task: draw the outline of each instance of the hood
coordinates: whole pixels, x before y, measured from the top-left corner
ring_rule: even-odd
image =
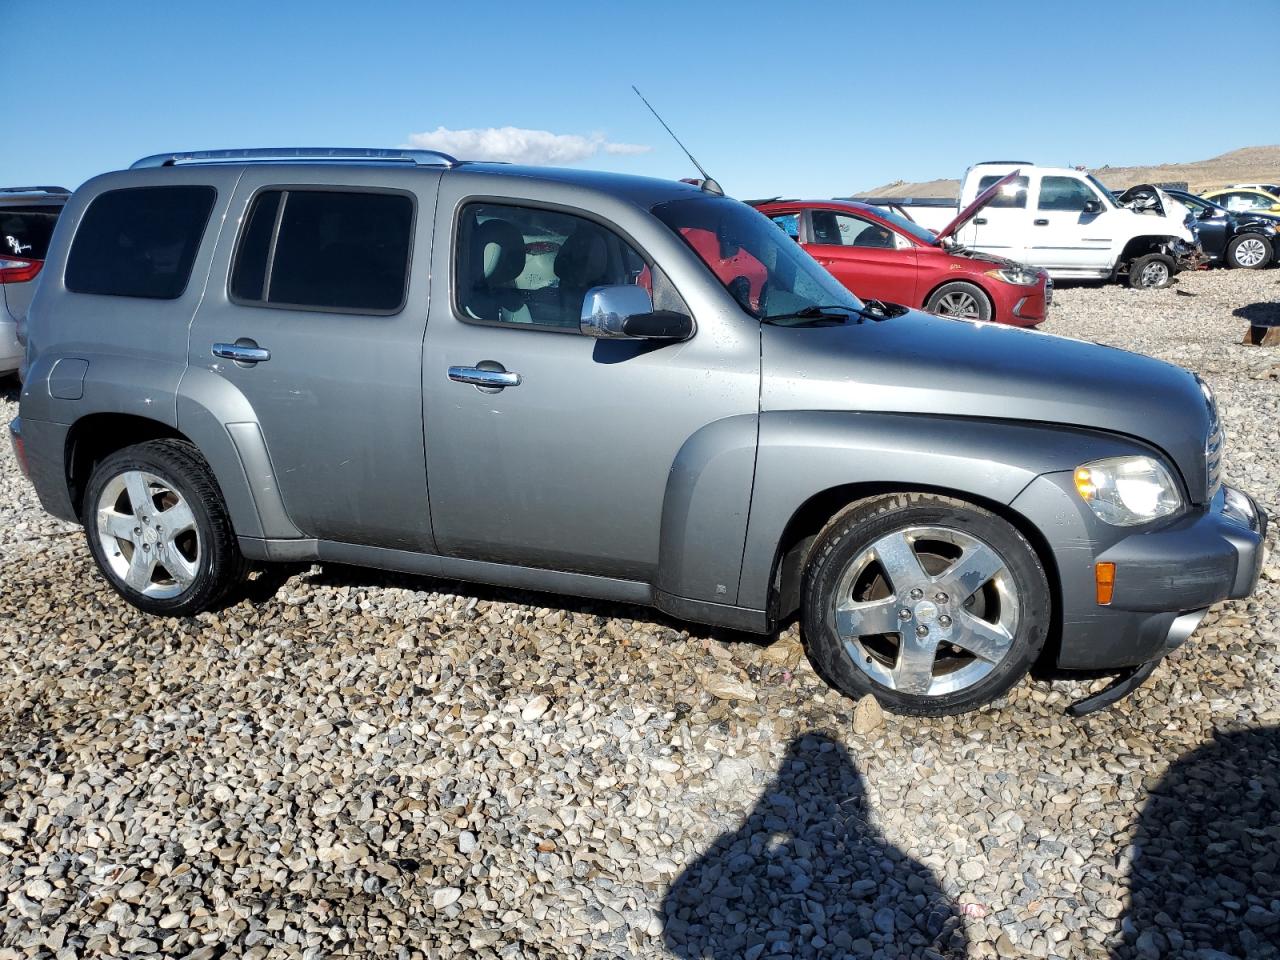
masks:
[[[1006,185],[1021,175],[1019,169],[1015,169],[994,183],[981,193],[952,220],[949,224],[936,234],[940,241],[952,236],[957,232],[971,219],[994,199]]]
[[[1194,501],[1204,501],[1208,482],[1204,449],[1211,425],[1211,411],[1199,382],[1186,370],[1152,358],[1106,346],[998,324],[942,318],[914,310],[894,318],[828,327],[787,328],[764,325],[762,411],[812,410],[937,415],[1063,425],[1130,436],[1162,450],[1182,473]]]

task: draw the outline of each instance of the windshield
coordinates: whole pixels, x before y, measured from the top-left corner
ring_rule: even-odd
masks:
[[[1119,206],[1119,202],[1113,193],[1092,174],[1086,174],[1088,181],[1106,198],[1110,201],[1113,206]]]
[[[784,322],[806,309],[827,307],[860,310],[862,303],[764,215],[736,200],[708,196],[667,202],[655,206],[652,212],[694,250],[725,288],[749,314],[760,320]]]
[[[896,229],[913,237],[928,245],[937,245],[939,239],[932,231],[886,207],[874,207],[875,215],[893,225]]]

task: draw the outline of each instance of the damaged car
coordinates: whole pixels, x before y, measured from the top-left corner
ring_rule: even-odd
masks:
[[[788,234],[847,288],[859,297],[920,308],[938,315],[1032,327],[1044,322],[1052,296],[1053,282],[1044,270],[991,254],[970,250],[955,242],[954,235],[971,217],[978,215],[999,188],[988,190],[937,234],[889,210],[851,201],[757,201],[752,204]]]

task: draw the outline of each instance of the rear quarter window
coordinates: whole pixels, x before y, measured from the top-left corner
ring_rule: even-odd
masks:
[[[196,254],[217,194],[213,187],[200,184],[128,188],[108,191],[92,200],[79,225],[69,253],[65,277],[66,289],[76,293],[156,299],[178,299],[187,287]]]
[[[51,236],[61,208],[53,206],[34,206],[26,207],[16,206],[12,207],[0,207],[0,257],[8,256],[42,260],[46,258]]]

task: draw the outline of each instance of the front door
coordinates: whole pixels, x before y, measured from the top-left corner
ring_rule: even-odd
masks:
[[[242,431],[256,423],[266,444],[279,494],[293,524],[307,537],[410,550],[432,549],[426,492],[421,412],[421,352],[430,283],[429,265],[437,175],[433,172],[345,169],[335,186],[333,166],[292,172],[283,180],[279,168],[251,165],[240,178],[214,258],[210,287],[192,323],[188,353],[190,366],[213,371],[243,397]],[[388,180],[404,183],[403,189],[387,189]]]
[[[808,242],[802,243],[806,250],[847,288],[860,298],[873,299],[914,307],[920,306],[917,285],[917,264],[914,246],[885,225],[855,214],[823,209],[808,210],[809,221]]]
[[[1115,213],[1083,179],[1067,176],[1044,175],[1040,178],[1030,233],[1029,262],[1053,270],[1087,270],[1104,272],[1110,267],[1112,243],[1111,230]],[[1086,212],[1086,205],[1091,202],[1098,207],[1092,212]]]
[[[733,603],[752,474],[759,387],[759,326],[739,311],[739,325],[726,324],[677,292],[647,252],[600,215],[571,206],[577,195],[558,185],[526,184],[526,198],[497,200],[515,178],[445,177],[441,189],[437,231],[454,237],[452,252],[438,244],[423,369],[427,462],[434,534],[441,555],[654,583],[666,510],[684,509],[667,491],[683,488],[688,470],[703,470],[703,456],[717,453],[724,483],[705,475],[707,500],[698,514],[713,538],[735,529],[729,548],[707,570],[689,571],[684,583],[706,578],[705,600]],[[578,330],[584,296],[594,286],[636,284],[650,289],[656,308],[691,313],[699,329],[688,342],[594,339]],[[692,253],[653,218],[642,215],[678,252],[692,261]],[[490,387],[469,382],[484,374],[498,381]]]

